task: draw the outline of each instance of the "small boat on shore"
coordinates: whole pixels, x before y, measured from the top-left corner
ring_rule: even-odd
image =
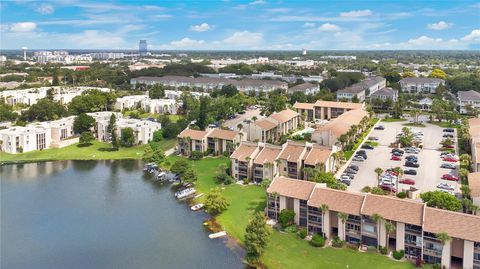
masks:
[[[186,198],[196,193],[196,190],[193,188],[186,188],[188,189],[184,189],[175,193],[175,197],[178,199],[181,199]]]
[[[227,235],[225,231],[220,231],[222,232],[213,233],[208,236],[210,237],[208,238],[213,239],[225,236]]]
[[[197,204],[191,207],[191,210],[194,211],[200,210],[200,209],[204,207],[204,204],[200,203],[198,204]]]

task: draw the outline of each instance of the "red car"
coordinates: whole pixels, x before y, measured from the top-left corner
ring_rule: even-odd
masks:
[[[458,181],[459,179],[458,177],[450,174],[444,174],[442,177],[442,179],[452,181]]]
[[[396,191],[396,188],[391,185],[387,184],[383,184],[379,185],[380,188],[386,191],[387,191],[391,192],[396,193],[397,189]]]
[[[399,179],[399,183],[410,185],[414,185],[415,184],[415,180],[408,178],[404,178],[400,180]]]
[[[456,147],[454,145],[450,145],[445,148],[451,149],[454,149]]]
[[[459,161],[455,158],[450,157],[447,157],[443,158],[443,161],[451,162],[455,162]]]
[[[397,156],[393,156],[392,155],[391,160],[397,161],[401,161],[401,157]]]

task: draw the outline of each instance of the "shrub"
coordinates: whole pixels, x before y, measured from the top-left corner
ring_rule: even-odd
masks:
[[[298,235],[301,239],[305,239],[307,235],[307,230],[305,228],[301,228],[300,230],[299,228]]]
[[[243,181],[244,185],[248,185],[250,182],[251,181],[247,178],[244,178]]]
[[[214,150],[212,149],[207,149],[204,154],[204,156],[212,155],[214,152]]]
[[[386,195],[388,193],[382,189],[378,187],[373,187],[371,191],[372,194],[382,195]]]
[[[319,234],[314,234],[311,241],[310,242],[311,245],[315,247],[323,247],[325,244],[325,238],[324,238]]]
[[[385,247],[379,246],[379,250],[382,255],[386,255],[388,251],[387,252],[387,247]]]
[[[284,229],[285,232],[290,233],[295,233],[297,232],[297,228],[293,225],[291,226],[289,226]]]
[[[393,252],[393,257],[397,260],[398,260],[402,259],[405,253],[404,254],[404,250],[396,251],[395,249]]]
[[[341,240],[338,236],[335,236],[332,241],[332,246],[336,248],[342,248],[344,246],[345,242],[346,241]]]
[[[283,229],[287,228],[289,226],[293,225],[294,223],[295,212],[291,210],[286,209],[282,209],[279,216],[279,222]]]
[[[366,186],[362,188],[362,192],[366,193],[370,193],[372,190],[373,189],[369,186]]]
[[[203,153],[199,151],[192,151],[190,158],[190,159],[194,160],[198,160],[202,158],[203,157]]]
[[[396,196],[399,198],[403,199],[407,197],[407,193],[402,191],[403,192],[399,192]]]

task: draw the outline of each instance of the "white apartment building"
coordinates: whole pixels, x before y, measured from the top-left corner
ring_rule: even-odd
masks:
[[[125,96],[121,98],[117,98],[114,108],[122,111],[125,109],[132,109],[141,108],[145,111],[154,114],[176,114],[182,103],[174,99],[151,99],[146,95],[135,95],[131,96]]]
[[[0,98],[3,98],[7,104],[12,105],[21,104],[32,105],[37,103],[39,99],[46,98],[48,90],[53,89],[54,93],[53,97],[55,101],[59,101],[63,104],[67,104],[71,102],[73,98],[80,95],[84,92],[88,90],[95,89],[105,92],[109,92],[112,90],[108,88],[86,87],[71,87],[54,86],[50,87],[46,87],[34,88],[18,90],[12,90],[0,91]]]
[[[409,78],[404,78],[400,81],[400,85],[403,93],[436,93],[436,90],[438,86],[445,83],[445,81],[441,79],[436,78],[414,77],[407,77]]]
[[[140,119],[130,119],[122,118],[120,113],[116,113],[117,120],[115,126],[115,130],[118,139],[120,139],[122,130],[128,128],[132,128],[134,132],[135,140],[135,144],[146,144],[153,139],[153,133],[156,131],[161,129],[161,123]],[[110,140],[110,136],[107,131],[111,114],[116,112],[110,112],[110,116],[106,113],[102,114],[97,114],[97,124],[95,129],[97,136],[98,140],[108,141]]]
[[[358,98],[359,102],[363,102],[365,99],[367,97],[381,89],[386,88],[386,79],[382,77],[376,76],[374,77],[370,77],[360,82],[354,84],[344,89],[337,91],[337,100],[341,100],[344,99],[350,101],[356,96]]]
[[[461,114],[465,114],[468,112],[467,107],[470,106],[470,107],[475,109],[480,110],[480,93],[476,91],[472,90],[468,91],[459,91],[458,94],[458,99],[459,111]]]

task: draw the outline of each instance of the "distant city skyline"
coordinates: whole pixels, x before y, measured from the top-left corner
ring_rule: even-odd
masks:
[[[25,46],[31,49],[123,49],[138,50],[139,40],[148,40],[148,50],[299,50],[416,50],[480,50],[480,1],[404,1],[392,3],[388,1],[344,1],[340,4],[334,1],[315,2],[311,1],[277,1],[261,0],[239,1],[227,0],[215,2],[140,1],[124,1],[110,2],[69,0],[65,1],[13,1],[0,3],[0,14],[2,18],[0,45],[2,49],[20,49]]]

